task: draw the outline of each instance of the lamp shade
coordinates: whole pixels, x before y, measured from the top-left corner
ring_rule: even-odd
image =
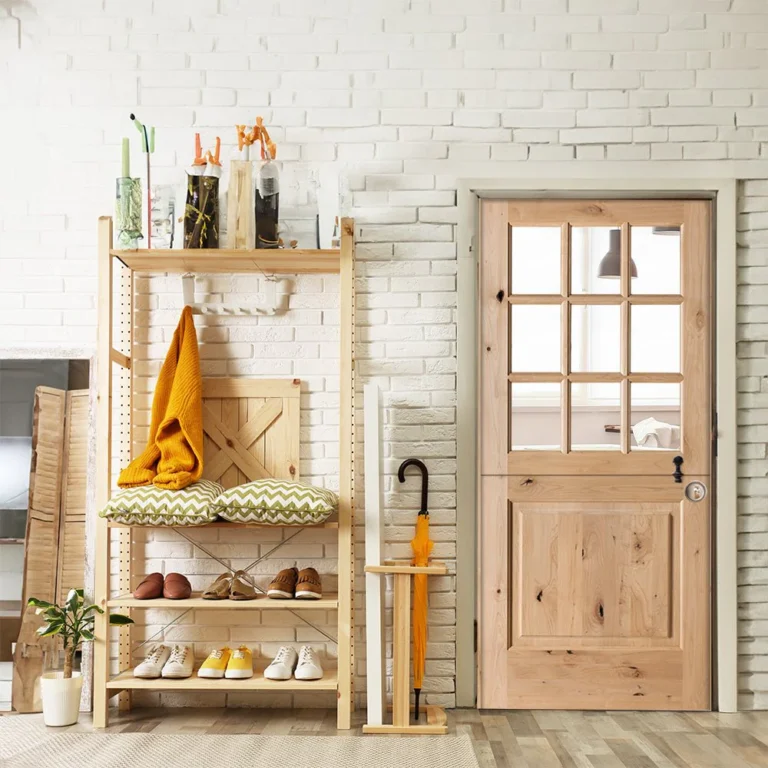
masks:
[[[609,249],[603,258],[602,258],[598,267],[598,278],[611,279],[619,279],[621,275],[621,231],[618,229],[611,229],[609,233]],[[630,265],[631,277],[636,278],[638,275],[637,267],[633,259],[630,259]]]

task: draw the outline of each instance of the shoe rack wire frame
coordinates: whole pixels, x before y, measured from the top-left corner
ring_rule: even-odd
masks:
[[[336,690],[338,729],[350,729],[353,704],[354,642],[354,564],[355,326],[355,262],[354,219],[342,219],[340,249],[242,250],[113,250],[112,218],[101,217],[98,224],[98,287],[96,507],[101,510],[110,498],[114,482],[112,460],[114,438],[117,442],[117,457],[121,466],[131,458],[134,373],[131,365],[135,340],[135,273],[232,273],[311,274],[338,273],[340,277],[340,385],[337,639],[338,667],[335,679],[277,683],[256,677],[247,687],[237,680],[237,690]],[[118,667],[123,670],[131,668],[131,627],[109,628],[108,613],[117,601],[110,600],[110,563],[115,547],[119,564],[117,577],[119,594],[128,594],[131,588],[132,540],[130,527],[111,527],[104,518],[96,519],[94,578],[94,601],[106,611],[96,619],[93,658],[93,723],[98,729],[108,726],[110,698],[119,693],[119,708],[131,708],[130,691],[137,688],[184,690],[227,690],[228,682],[217,679],[215,688],[198,679],[138,682],[124,674],[111,679],[110,631],[118,632]]]

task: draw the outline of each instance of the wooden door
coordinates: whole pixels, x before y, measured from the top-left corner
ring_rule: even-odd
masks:
[[[478,703],[481,708],[623,709],[708,709],[710,705],[710,481],[712,448],[711,383],[710,203],[705,201],[483,200],[481,211],[481,362]]]

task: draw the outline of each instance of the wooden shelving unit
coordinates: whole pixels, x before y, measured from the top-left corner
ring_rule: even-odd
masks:
[[[97,507],[103,508],[111,496],[113,471],[112,462],[113,431],[119,431],[121,463],[130,459],[134,305],[134,273],[237,273],[308,274],[333,273],[340,274],[340,352],[339,509],[337,518],[315,527],[338,530],[338,593],[315,601],[299,600],[207,601],[196,595],[186,600],[136,600],[131,597],[132,527],[97,518],[95,549],[95,601],[108,612],[96,619],[93,669],[94,727],[106,727],[111,696],[121,693],[120,706],[129,709],[131,690],[212,691],[336,691],[339,729],[350,729],[354,665],[354,454],[355,375],[354,366],[355,293],[354,274],[354,220],[341,220],[341,247],[337,250],[113,250],[112,219],[104,216],[99,221],[98,255],[99,271],[97,399]],[[326,669],[320,681],[268,681],[259,670],[248,680],[210,680],[193,677],[182,680],[146,680],[133,677],[130,627],[120,628],[118,655],[120,674],[110,677],[110,630],[107,613],[113,608],[125,611],[149,610],[155,608],[198,611],[239,610],[336,611],[338,668]],[[203,397],[237,397],[239,389],[247,390],[247,380],[204,380]],[[112,596],[110,557],[115,540],[119,550],[118,596]],[[184,534],[206,527],[259,528],[264,526],[216,521],[205,526],[184,527]],[[115,423],[115,405],[118,398],[128,401],[127,415]],[[284,382],[273,382],[278,389]],[[225,386],[228,392],[216,393]]]

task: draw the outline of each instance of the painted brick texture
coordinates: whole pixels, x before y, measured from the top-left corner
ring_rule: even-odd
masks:
[[[121,136],[134,135],[126,116],[134,109],[159,131],[153,181],[180,184],[196,129],[209,144],[218,132],[230,149],[234,125],[263,114],[287,168],[333,163],[348,181],[348,211],[358,222],[358,355],[360,382],[375,377],[384,391],[387,554],[406,555],[418,495],[400,492],[393,474],[400,460],[414,454],[427,459],[433,477],[431,502],[437,554],[455,563],[456,178],[487,174],[522,160],[589,163],[657,160],[768,159],[768,7],[763,0],[403,0],[287,0],[258,6],[243,0],[37,0],[34,4],[10,1],[0,8],[0,143],[4,148],[0,206],[0,346],[95,342],[95,217],[111,211]],[[768,434],[768,181],[743,183],[739,194],[740,707],[768,708],[768,487],[766,477]],[[286,318],[200,322],[203,364],[208,374],[298,376],[306,382],[302,403],[303,475],[332,486],[336,471],[335,282],[321,277],[299,280]],[[144,404],[178,313],[182,293],[176,279],[140,280],[137,337]],[[425,687],[429,702],[454,704],[455,580],[436,581]],[[267,654],[281,640],[323,640],[279,617],[254,614],[256,626],[223,622],[197,637],[199,654],[218,642],[250,642]],[[188,570],[199,587],[213,572],[191,543],[157,534],[145,543],[146,569]],[[333,583],[333,538],[302,534],[266,572],[293,562],[315,562]],[[272,543],[264,534],[249,543],[210,532],[206,544],[235,561],[253,559]],[[210,278],[209,294],[251,299],[263,289],[261,282]],[[171,633],[194,628],[200,617],[186,616]],[[358,628],[358,665],[364,661],[363,631]],[[295,704],[322,703],[296,696]],[[230,695],[230,704],[252,703]]]

